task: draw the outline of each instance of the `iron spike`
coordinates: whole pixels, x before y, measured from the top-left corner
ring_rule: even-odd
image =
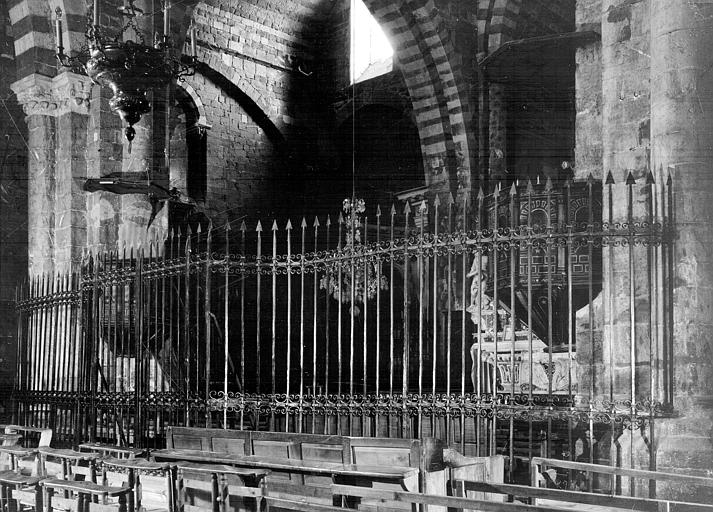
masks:
[[[428,210],[427,203],[425,199],[420,203],[419,208],[419,212],[424,213]]]
[[[548,176],[545,185],[545,192],[550,192],[553,190],[553,186],[552,181],[550,176]]]
[[[411,207],[409,201],[406,201],[405,203],[404,214],[406,215],[410,214],[411,210]]]
[[[666,184],[669,188],[672,184],[672,175],[670,171],[669,169],[669,171]]]
[[[326,226],[329,228],[331,225],[331,216],[329,214],[327,215]]]
[[[172,227],[169,231],[169,235],[168,236],[171,241],[173,240],[174,236],[174,231]]]
[[[449,191],[448,195],[447,204],[450,206],[454,204],[455,204],[455,200],[453,196],[452,192]]]
[[[285,229],[288,231],[292,230],[293,228],[293,226],[290,219],[288,219]]]
[[[312,226],[316,228],[320,226],[320,223],[317,216],[315,216],[314,222]]]
[[[510,189],[510,195],[513,196],[513,197],[517,195],[517,188],[515,184],[516,183],[513,183]]]
[[[631,171],[629,171],[626,180],[626,185],[630,186],[636,184],[636,182]]]
[[[594,183],[595,180],[593,175],[591,172],[588,174],[587,181],[588,185],[591,187]]]
[[[494,189],[494,195],[495,199],[499,198],[501,191],[501,183],[499,182],[497,182]]]
[[[526,194],[529,196],[531,196],[534,192],[534,188],[532,182],[530,178],[528,178],[526,190]]]
[[[396,211],[395,204],[392,203],[392,206],[390,212],[391,217],[393,217],[395,216],[397,212]]]
[[[226,222],[224,230],[227,232],[232,230],[231,223],[229,220],[228,222]]]
[[[340,213],[337,220],[338,224],[344,224],[344,218],[342,212],[340,212]]]
[[[648,169],[646,177],[646,184],[649,185],[653,185],[655,184],[655,180],[653,174],[650,169]]]
[[[608,171],[607,176],[604,184],[611,185],[615,184],[615,181],[611,172],[612,171]]]
[[[259,219],[256,228],[256,232],[262,232],[263,230],[263,228],[260,220]]]
[[[200,223],[199,222],[196,230],[196,234],[201,234],[202,232],[202,227]]]
[[[240,231],[244,233],[247,231],[246,221],[245,223],[244,219],[241,223],[240,227]]]
[[[438,208],[441,204],[440,196],[437,192],[433,201],[433,206],[436,208]]]
[[[379,204],[377,204],[376,215],[377,218],[381,216],[382,214],[381,209]]]
[[[479,190],[477,195],[477,199],[480,203],[481,202],[484,200],[485,196],[482,186],[479,186]]]
[[[177,232],[177,237],[180,239],[183,235],[182,231],[181,230],[181,229],[179,225]]]
[[[301,228],[304,229],[307,227],[307,223],[305,217],[303,216],[301,224]]]
[[[279,230],[276,220],[273,220],[273,223],[271,229],[272,231],[276,231]]]
[[[190,224],[188,224],[186,230],[186,237],[190,237],[191,236],[193,232],[191,227]]]

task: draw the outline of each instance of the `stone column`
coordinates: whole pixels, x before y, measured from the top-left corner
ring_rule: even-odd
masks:
[[[674,365],[673,404],[680,418],[659,423],[657,450],[659,469],[676,468],[708,474],[713,466],[713,318],[713,208],[710,203],[713,193],[713,79],[711,73],[713,41],[713,5],[709,2],[672,2],[665,0],[651,0],[652,160],[660,183],[664,183],[670,171],[673,182],[673,202],[676,233],[673,260],[673,275],[668,278],[674,284],[673,307],[673,361]],[[667,489],[667,495],[691,497],[694,491],[675,484]]]
[[[603,182],[610,172],[615,182],[613,186],[604,185],[603,204],[603,217],[606,222],[627,223],[629,214],[627,176],[631,175],[637,183],[632,189],[634,222],[646,220],[647,189],[646,180],[649,164],[649,124],[650,106],[648,77],[650,67],[649,54],[649,10],[647,1],[635,4],[622,0],[604,10],[602,22]],[[632,306],[630,284],[634,280],[635,351],[636,355],[634,398],[640,401],[648,397],[649,381],[648,348],[650,339],[649,324],[648,281],[646,253],[640,246],[631,251],[634,259],[634,277],[630,272],[630,247],[618,247],[612,251],[603,247],[603,308],[605,312],[605,334],[601,354],[594,353],[595,360],[603,361],[603,366],[595,377],[596,389],[602,396],[616,400],[629,400],[632,394],[631,327]],[[609,190],[612,194],[613,212],[609,213]],[[610,320],[614,330],[607,328]]]
[[[125,143],[120,118],[110,110],[109,99],[112,95],[111,90],[94,85],[89,120],[87,143],[87,177],[94,178],[120,174],[122,167],[122,157]],[[121,196],[107,192],[86,193],[87,229],[87,249],[100,253],[117,249]]]
[[[87,77],[64,71],[53,79],[53,94],[62,100],[63,107],[57,112],[56,123],[55,218],[55,270],[63,273],[80,265],[87,238],[86,229],[87,219],[85,193],[82,188],[83,183],[87,176],[86,148],[87,144],[87,125],[89,117],[89,98],[92,88],[91,82]]]
[[[73,260],[78,258],[84,243],[83,225],[79,226],[84,215],[79,193],[80,181],[86,174],[86,166],[82,153],[86,140],[86,128],[90,91],[89,78],[71,73],[63,73],[53,78],[37,74],[29,75],[11,85],[27,117],[29,154],[28,165],[28,235],[29,272],[31,276],[69,269]]]

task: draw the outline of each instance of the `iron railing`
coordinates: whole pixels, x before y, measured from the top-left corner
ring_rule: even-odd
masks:
[[[645,423],[670,412],[671,340],[668,316],[657,313],[669,298],[667,275],[672,238],[665,185],[590,181],[582,183],[513,186],[457,202],[442,196],[388,210],[363,210],[352,201],[339,217],[223,226],[191,226],[173,231],[165,241],[88,256],[80,274],[35,278],[17,297],[20,320],[17,381],[14,394],[18,421],[53,426],[56,439],[72,445],[86,439],[160,447],[168,424],[401,437],[437,436],[465,454],[506,453],[514,470],[518,457],[561,456],[601,461],[591,448],[582,455],[574,449],[578,439],[590,448],[601,433]],[[614,277],[618,260],[628,261],[629,278]],[[615,186],[626,192],[627,202],[614,209]],[[648,282],[648,301],[641,302],[636,282]],[[632,307],[623,320],[612,301]],[[631,386],[613,386],[622,371]],[[636,330],[641,318],[651,328]]]

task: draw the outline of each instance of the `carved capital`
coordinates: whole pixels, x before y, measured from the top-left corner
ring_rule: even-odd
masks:
[[[37,74],[32,74],[13,83],[11,87],[27,116],[35,115],[58,116],[71,112],[88,115],[91,95],[92,85],[91,79],[85,76],[69,72],[64,72],[52,78]]]

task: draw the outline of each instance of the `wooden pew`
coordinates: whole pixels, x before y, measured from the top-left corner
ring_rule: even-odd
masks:
[[[320,462],[364,465],[368,466],[379,465],[395,467],[421,468],[421,440],[411,439],[376,438],[293,433],[182,427],[168,426],[166,449],[188,449],[228,453],[239,455],[258,455],[270,458],[279,458],[316,463]],[[317,485],[323,485],[331,483],[319,476],[311,476],[301,481],[299,476],[272,473],[267,480],[289,480],[295,483],[307,483]],[[408,482],[408,490],[419,490],[420,481],[417,477]]]
[[[143,448],[136,448],[100,443],[83,443],[78,445],[79,451],[86,451],[99,454],[103,457],[111,457],[121,459],[132,459],[136,457],[140,457],[146,454],[147,450]]]
[[[567,509],[545,506],[537,506],[515,503],[498,503],[469,498],[436,495],[410,492],[406,491],[396,491],[344,485],[334,485],[330,488],[334,497],[349,497],[359,500],[358,509],[362,509],[362,503],[366,500],[372,503],[382,503],[388,511],[396,504],[401,504],[403,508],[432,507],[444,507],[457,510],[475,510],[487,512],[562,512]],[[268,488],[268,494],[265,499],[271,511],[275,508],[281,510],[287,510],[303,512],[332,512],[345,511],[343,507],[315,506],[305,500],[296,500],[276,499],[270,496]]]
[[[264,493],[262,480],[269,472],[265,470],[240,468],[235,466],[216,464],[202,464],[187,462],[177,464],[177,512],[222,512],[241,511],[259,512],[261,508],[261,500]],[[207,500],[202,499],[201,494],[207,494]]]
[[[99,462],[101,469],[101,483],[106,486],[121,487],[129,486],[134,491],[129,495],[128,506],[128,512],[147,512],[152,511],[173,512],[175,504],[175,482],[171,467],[168,463],[161,464],[138,458],[112,458],[104,457]]]
[[[568,470],[584,472],[589,477],[594,474],[608,475],[612,482],[618,477],[625,477],[649,482],[650,495],[655,495],[655,484],[659,481],[677,482],[683,484],[704,487],[713,487],[713,478],[709,478],[689,475],[616,467],[539,457],[534,457],[531,462],[531,487],[538,487],[540,480],[540,476],[549,468],[557,468]],[[594,495],[599,497],[608,496],[600,493]]]
[[[313,466],[333,464],[349,464],[364,467],[409,468],[418,470],[407,473],[409,477],[399,484],[382,481],[376,482],[365,478],[363,484],[383,489],[419,491],[445,495],[449,472],[441,468],[437,471],[423,467],[425,462],[422,453],[425,443],[417,439],[381,438],[238,430],[170,426],[167,430],[167,450],[189,449],[284,460]],[[321,492],[335,482],[331,476],[303,471],[290,471],[271,468],[272,472],[266,479],[267,485],[272,484],[273,498],[293,498],[297,496],[307,496],[312,504],[331,505],[331,494]],[[398,504],[393,508],[403,508],[404,504]],[[442,446],[438,443],[438,449],[442,454]]]
[[[130,487],[111,487],[87,481],[71,481],[59,479],[47,479],[40,482],[43,492],[42,504],[45,512],[64,512],[69,510],[79,512],[128,512],[127,505],[128,497],[132,491]],[[117,503],[110,503],[107,498],[117,498]],[[62,497],[59,492],[67,494]],[[99,503],[92,502],[97,499]]]
[[[29,448],[33,448],[45,446],[50,446],[52,438],[53,432],[51,428],[41,428],[10,424],[0,425],[0,430],[6,434],[21,434],[23,440],[21,444],[25,447]]]
[[[7,446],[11,446],[16,445],[31,449],[43,446],[49,446],[52,438],[52,429],[44,428],[27,427],[19,425],[5,425],[0,425],[0,438],[2,438],[2,445]],[[0,469],[7,469],[10,465],[10,460],[5,452],[0,455]],[[31,464],[37,465],[38,461],[35,460],[34,453],[26,457],[34,460],[27,461]]]
[[[708,505],[685,502],[623,496],[616,496],[577,491],[573,491],[507,484],[496,484],[481,482],[458,481],[460,494],[471,491],[493,494],[499,494],[505,497],[516,497],[544,507],[555,507],[559,510],[584,510],[605,512],[614,509],[642,512],[657,512],[661,511],[674,512],[713,512],[713,505]]]
[[[168,426],[166,449],[187,449],[229,453],[239,455],[261,455],[271,458],[279,457],[294,460],[333,462],[348,464],[377,465],[381,464],[398,467],[421,468],[421,441],[416,439],[378,438],[275,432]]]

